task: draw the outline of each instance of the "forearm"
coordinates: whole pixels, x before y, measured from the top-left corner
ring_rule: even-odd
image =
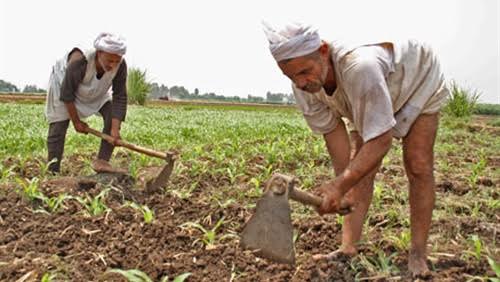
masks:
[[[121,120],[120,120],[116,118],[112,118],[112,131],[114,130],[119,131],[121,127]]]
[[[341,188],[343,194],[347,193],[351,188],[357,184],[366,176],[373,172],[382,160],[390,148],[392,141],[392,133],[390,130],[376,138],[373,139],[362,145],[359,151],[341,175],[334,180],[336,186]]]
[[[68,114],[70,118],[73,123],[77,123],[80,122],[80,119],[78,115],[76,107],[74,103],[75,102],[66,102],[64,103],[68,112]]]

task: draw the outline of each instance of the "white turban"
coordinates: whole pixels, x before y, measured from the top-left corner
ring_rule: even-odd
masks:
[[[263,22],[264,27],[264,31],[270,44],[269,48],[273,56],[277,62],[310,54],[320,48],[321,40],[317,31],[317,30],[311,27],[297,23],[288,24],[280,30],[276,30],[267,23]]]
[[[123,56],[126,52],[126,46],[124,38],[120,36],[114,34],[108,33],[103,32],[98,35],[94,42],[94,46],[96,50],[98,50],[118,55]]]

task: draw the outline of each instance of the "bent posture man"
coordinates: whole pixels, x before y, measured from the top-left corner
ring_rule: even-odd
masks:
[[[127,94],[126,90],[127,66],[123,56],[126,51],[126,45],[121,37],[107,33],[101,33],[94,42],[94,49],[84,53],[79,49],[75,48],[55,64],[51,73],[46,104],[46,114],[49,124],[49,129],[47,142],[48,150],[48,160],[52,162],[48,169],[53,172],[59,172],[63,153],[66,133],[70,119],[77,132],[86,134],[88,125],[80,119],[99,113],[103,117],[104,125],[103,132],[109,134],[116,139],[120,139],[120,124],[125,119],[127,107]],[[122,170],[112,168],[109,161],[115,145],[102,140],[97,158],[92,165],[94,170],[98,172],[114,172]]]
[[[426,262],[426,247],[435,197],[435,186],[433,174],[433,148],[438,126],[438,113],[448,94],[438,61],[428,46],[414,41],[400,42],[383,42],[372,44],[342,44],[338,42],[327,43],[321,40],[317,32],[310,27],[296,24],[277,31],[266,24],[265,31],[270,43],[270,50],[283,73],[290,78],[298,106],[311,129],[323,136],[335,170],[336,178],[322,185],[324,200],[319,213],[332,213],[338,211],[342,197],[356,205],[355,211],[345,217],[342,235],[342,244],[339,250],[326,255],[316,255],[315,259],[332,258],[341,253],[352,255],[357,253],[356,245],[361,237],[363,222],[372,198],[374,178],[383,158],[390,148],[393,137],[402,138],[404,164],[410,187],[411,248],[408,262],[411,273],[415,276],[426,276],[429,272]],[[347,118],[353,126],[350,136],[341,117]],[[351,142],[355,148],[351,157]]]

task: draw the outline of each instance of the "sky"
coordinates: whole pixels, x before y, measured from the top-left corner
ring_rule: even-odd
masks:
[[[345,39],[365,40],[369,43],[378,41],[415,39],[429,43],[439,56],[446,77],[465,87],[482,92],[480,102],[500,103],[499,77],[500,73],[499,17],[500,8],[497,0],[380,0],[280,1],[216,1],[162,1],[88,0],[84,1],[62,0],[41,1],[37,0],[0,0],[0,78],[21,87],[27,84],[33,84],[46,89],[52,65],[74,46],[89,48],[99,32],[106,31],[120,34],[126,38],[128,46],[126,57],[128,65],[147,70],[149,79],[160,84],[185,86],[189,90],[199,89],[200,93],[211,92],[228,96],[265,96],[267,91],[291,93],[291,82],[281,73],[269,52],[267,40],[262,30],[262,21],[278,24],[294,21],[315,25],[324,40]]]

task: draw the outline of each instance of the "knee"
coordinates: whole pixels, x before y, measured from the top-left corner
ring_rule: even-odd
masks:
[[[405,161],[406,173],[410,179],[433,179],[433,160],[425,158],[418,156],[412,156],[411,158],[407,158]]]

